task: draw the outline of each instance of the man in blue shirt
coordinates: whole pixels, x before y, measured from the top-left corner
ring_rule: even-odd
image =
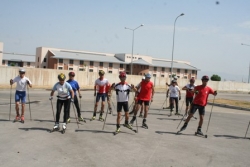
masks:
[[[76,91],[78,91],[79,96],[80,100],[82,97],[80,92],[80,88],[77,81],[75,79],[74,81],[75,74],[74,72],[70,72],[69,75],[69,80],[67,81],[71,86],[74,92],[74,103],[77,110],[78,118],[79,121],[84,121],[82,117],[81,118],[81,113],[78,100]],[[70,121],[70,111],[69,109],[69,113],[68,117],[69,116],[67,120],[67,123],[71,122]]]

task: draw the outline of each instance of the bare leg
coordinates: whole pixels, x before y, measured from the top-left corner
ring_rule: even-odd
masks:
[[[15,107],[16,111],[16,115],[20,116],[19,115],[19,102],[14,103],[16,104]]]
[[[22,108],[21,115],[24,116],[25,107],[25,103],[22,103]]]
[[[198,126],[201,127],[202,127],[204,116],[205,115],[200,115],[200,120]]]

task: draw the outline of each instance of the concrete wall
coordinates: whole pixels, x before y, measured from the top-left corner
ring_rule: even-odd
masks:
[[[32,82],[34,88],[51,88],[58,81],[57,77],[59,73],[63,73],[67,75],[67,80],[69,71],[67,70],[44,69],[40,68],[26,68],[26,75]],[[217,82],[213,81],[209,81],[207,84],[215,90],[221,91],[238,92],[250,92],[250,84],[244,83],[225,81]],[[98,72],[78,71],[73,71],[77,74],[75,78],[79,83],[81,88],[93,88],[94,83],[98,76]],[[0,84],[0,88],[9,88],[9,80],[17,76],[19,68],[17,67],[8,67],[0,66],[0,77],[1,75]],[[170,83],[169,78],[157,77],[151,77],[151,81],[155,83],[156,89],[164,91],[166,90],[166,82]],[[127,82],[136,85],[141,81],[142,76],[132,76],[128,75]],[[112,74],[106,73],[105,76],[109,81],[111,83],[115,83],[119,82],[118,74]],[[181,88],[188,83],[188,79],[178,79],[178,84]],[[195,84],[197,85],[201,84],[201,80],[196,80]]]

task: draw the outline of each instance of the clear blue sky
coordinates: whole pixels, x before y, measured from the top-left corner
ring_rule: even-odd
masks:
[[[206,74],[210,75],[214,73],[221,75],[223,79],[230,80],[246,81],[248,77],[249,64],[250,60],[250,46],[244,46],[240,43],[250,44],[250,0],[220,0],[217,6],[215,0],[87,0],[42,0],[38,1],[30,0],[1,0],[0,20],[0,41],[4,43],[4,51],[20,53],[35,54],[35,48],[41,46],[70,49],[112,53],[131,53],[132,47],[132,31],[124,29],[124,27],[135,28],[141,24],[145,25],[135,31],[135,36],[134,53],[148,55],[153,57],[171,59],[172,48],[173,28],[174,20],[179,14],[184,13],[185,15],[177,19],[176,28],[174,59],[190,61],[192,65],[200,69],[200,75]]]

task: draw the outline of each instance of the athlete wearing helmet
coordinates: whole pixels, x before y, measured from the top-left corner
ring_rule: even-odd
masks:
[[[140,92],[137,97],[138,97],[138,103],[136,107],[136,110],[134,111],[134,115],[130,123],[132,126],[135,120],[136,120],[136,116],[139,109],[142,105],[143,103],[144,105],[144,118],[142,124],[143,127],[148,128],[147,123],[146,125],[146,120],[149,108],[149,103],[150,101],[153,102],[154,90],[154,86],[152,82],[150,81],[151,77],[151,76],[148,72],[145,76],[145,80],[140,83],[138,87],[139,90],[140,88]]]
[[[74,104],[76,108],[78,116],[78,120],[80,121],[84,121],[81,115],[81,113],[78,100],[77,95],[77,91],[79,95],[79,98],[82,98],[79,85],[77,81],[74,79],[75,75],[75,73],[73,72],[69,72],[69,80],[66,81],[71,85],[71,86],[74,92],[74,98],[73,96],[74,101]],[[67,120],[67,123],[71,122],[70,121],[70,105],[69,108],[69,112]]]
[[[103,112],[104,114],[105,100],[107,91],[106,87],[107,87],[109,83],[107,79],[105,78],[104,77],[105,72],[102,70],[100,70],[99,73],[99,78],[95,81],[94,92],[94,96],[96,96],[95,101],[94,111],[93,116],[91,119],[91,120],[95,120],[96,116],[96,113],[99,101],[101,100],[99,99],[102,99],[101,110],[99,118],[100,121],[104,121],[103,117],[102,119]],[[97,95],[96,93],[97,90]]]
[[[57,91],[58,93],[58,97],[56,106],[57,110],[56,115],[56,121],[53,130],[58,130],[60,129],[59,126],[60,113],[61,113],[62,106],[64,106],[64,110],[63,123],[62,127],[64,132],[66,129],[66,122],[68,118],[69,112],[70,102],[74,102],[74,94],[73,90],[71,86],[68,82],[65,82],[66,77],[65,74],[61,73],[58,76],[58,78],[59,82],[58,82],[54,85],[50,94],[50,96],[49,100],[52,100],[53,98],[54,92]]]
[[[185,130],[188,124],[188,123],[193,116],[193,115],[196,111],[198,108],[200,119],[198,126],[197,131],[196,133],[200,135],[204,135],[203,134],[201,130],[203,122],[205,111],[205,106],[207,105],[207,101],[209,94],[213,94],[215,96],[217,95],[217,91],[215,91],[211,88],[208,86],[207,85],[208,80],[209,82],[209,77],[205,75],[206,76],[203,76],[201,80],[202,80],[202,84],[195,87],[193,91],[196,94],[191,107],[189,116],[188,117],[185,122],[180,131],[181,131]]]
[[[136,90],[134,87],[134,85],[131,85],[126,82],[126,73],[124,72],[120,72],[119,76],[120,82],[116,84],[114,82],[112,85],[111,89],[113,89],[116,91],[117,107],[117,128],[115,133],[119,133],[120,131],[120,124],[122,108],[124,110],[125,114],[125,121],[124,126],[130,129],[132,129],[128,122],[129,120],[129,112],[128,114],[129,109],[128,105],[129,95],[130,92],[133,88],[136,92]]]
[[[25,110],[26,94],[26,90],[27,84],[30,87],[32,87],[32,84],[30,80],[25,75],[25,69],[19,69],[19,75],[13,79],[10,80],[10,85],[17,83],[16,87],[15,98],[15,102],[16,116],[14,121],[19,121],[20,119],[23,124],[24,122],[24,114]],[[21,107],[22,105],[21,112],[21,118],[19,112],[19,106],[21,100]]]
[[[195,83],[195,79],[193,78],[191,78],[190,81],[190,83],[183,87],[182,90],[186,90],[186,104],[185,115],[185,119],[186,119],[188,115],[189,105],[191,106],[191,105],[193,101],[194,92],[193,91],[196,85],[193,83]]]
[[[178,104],[180,99],[181,101],[181,95],[180,88],[175,84],[177,84],[176,80],[172,80],[172,83],[167,91],[167,97],[168,99],[168,94],[170,91],[170,116],[172,115],[174,102],[175,102],[176,110],[175,116],[176,115],[181,115],[178,112]]]

